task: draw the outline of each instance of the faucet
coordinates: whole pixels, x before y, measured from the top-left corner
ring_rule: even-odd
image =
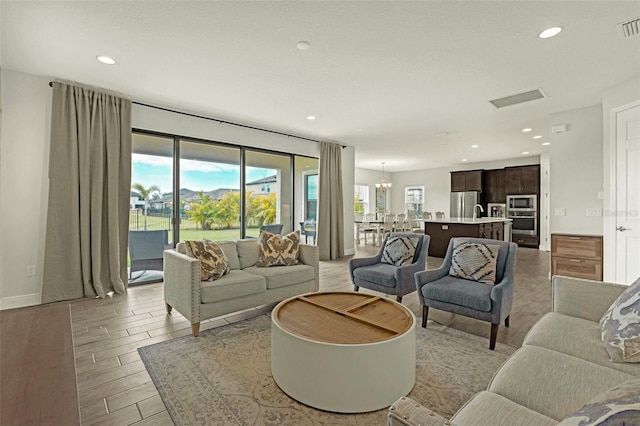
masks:
[[[477,209],[475,208],[479,207],[480,208],[480,212],[483,213],[484,211],[483,207],[479,204],[475,204],[473,208],[473,220],[475,221],[477,218]]]

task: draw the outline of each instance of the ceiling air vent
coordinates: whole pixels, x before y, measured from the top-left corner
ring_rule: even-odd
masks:
[[[489,101],[497,108],[501,108],[538,99],[546,98],[541,90],[536,89],[531,91],[530,91],[508,96],[506,97],[495,99]]]
[[[625,22],[619,23],[617,25],[619,37],[623,39],[640,34],[640,17],[633,19]]]

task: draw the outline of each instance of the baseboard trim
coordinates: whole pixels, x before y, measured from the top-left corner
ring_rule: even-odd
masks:
[[[355,255],[355,248],[351,248],[353,249],[345,249],[345,256],[351,255]]]
[[[0,298],[0,310],[19,308],[28,306],[32,306],[41,304],[41,293],[33,293],[35,294],[30,294],[15,296]]]

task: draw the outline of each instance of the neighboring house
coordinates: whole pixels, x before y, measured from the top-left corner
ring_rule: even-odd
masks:
[[[131,190],[130,193],[130,209],[133,210],[140,209],[144,209],[145,202],[141,194],[136,191]]]
[[[246,186],[247,191],[251,192],[251,195],[266,194],[276,193],[277,198],[279,191],[279,186],[277,178],[277,175],[274,175],[263,178],[247,183]]]
[[[151,209],[162,209],[171,208],[173,204],[173,192],[168,192],[163,194],[159,198],[151,200],[150,203]],[[219,200],[223,198],[225,194],[232,192],[233,193],[239,192],[239,189],[223,188],[219,188],[211,191],[204,191],[203,194],[210,197],[211,200]],[[181,202],[182,201],[186,203],[198,200],[200,191],[196,191],[186,188],[181,188],[179,197]]]

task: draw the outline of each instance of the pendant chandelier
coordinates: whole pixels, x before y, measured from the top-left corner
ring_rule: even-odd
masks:
[[[385,162],[382,162],[382,178],[380,182],[375,184],[376,188],[382,191],[386,191],[386,190],[391,188],[391,182],[385,182],[384,177],[384,166]]]

